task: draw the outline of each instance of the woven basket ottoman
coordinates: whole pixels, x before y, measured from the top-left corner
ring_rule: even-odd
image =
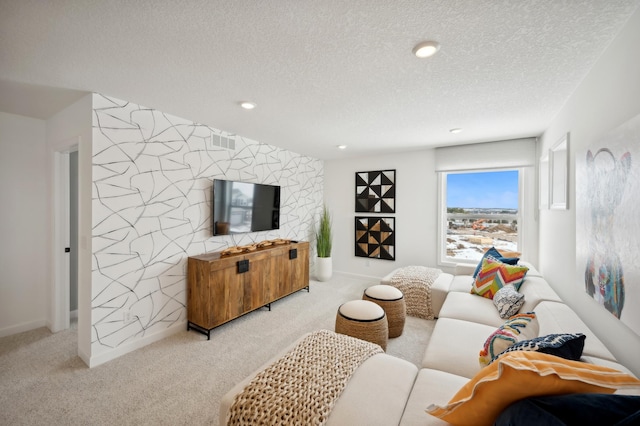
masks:
[[[374,302],[384,309],[388,323],[389,338],[394,338],[402,335],[406,318],[406,306],[403,294],[398,288],[387,285],[374,285],[364,290],[363,296],[363,300],[368,300]]]
[[[387,318],[384,309],[375,303],[367,300],[352,300],[341,305],[337,311],[335,327],[335,332],[347,335],[374,343],[380,345],[382,349],[386,351],[388,336],[388,327]]]

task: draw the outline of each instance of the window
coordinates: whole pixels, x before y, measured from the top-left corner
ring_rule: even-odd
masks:
[[[446,172],[440,172],[441,201],[440,206],[440,258],[442,263],[477,263],[488,248],[495,246],[498,250],[518,252],[521,238],[519,230],[521,223],[521,169],[490,170]]]

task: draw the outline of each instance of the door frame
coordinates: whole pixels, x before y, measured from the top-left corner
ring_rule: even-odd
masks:
[[[53,285],[51,303],[51,331],[56,332],[68,329],[70,325],[70,258],[69,253],[65,252],[65,248],[70,246],[70,172],[69,168],[70,162],[70,153],[78,150],[79,138],[68,140],[67,148],[53,153],[54,166],[53,171],[53,240],[52,244],[53,262]]]

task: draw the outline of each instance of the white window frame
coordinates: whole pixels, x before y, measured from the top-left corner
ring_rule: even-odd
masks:
[[[469,259],[454,259],[446,255],[447,219],[447,176],[451,174],[474,173],[504,171],[518,171],[518,212],[517,216],[518,226],[518,239],[517,243],[519,252],[524,252],[525,234],[525,201],[526,197],[524,184],[526,177],[526,167],[502,167],[500,168],[488,168],[442,171],[438,172],[438,234],[437,241],[438,245],[437,254],[437,261],[439,266],[454,268],[458,265],[475,265],[478,261]]]

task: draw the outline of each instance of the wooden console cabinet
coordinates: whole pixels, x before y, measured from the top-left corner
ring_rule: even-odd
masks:
[[[291,243],[259,248],[252,252],[223,256],[218,252],[210,253],[188,258],[187,283],[187,296],[188,330],[193,329],[206,334],[209,340],[212,329],[244,314],[265,306],[270,307],[271,302],[305,288],[309,291],[309,242],[293,242]]]

